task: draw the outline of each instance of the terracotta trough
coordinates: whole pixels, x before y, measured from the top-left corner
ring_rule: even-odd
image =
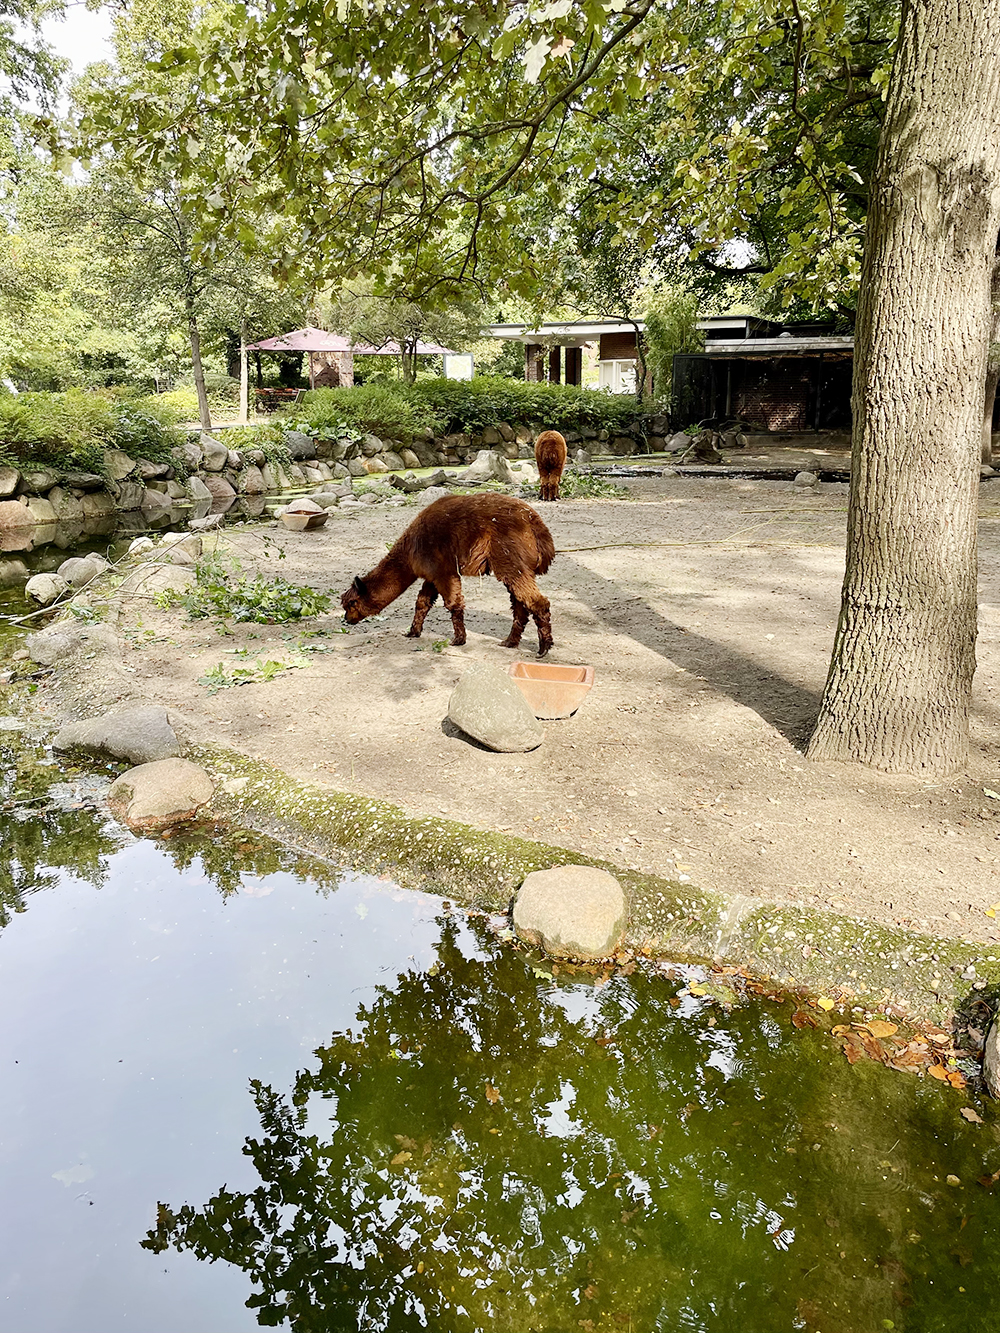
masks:
[[[595,669],[591,666],[579,666],[515,661],[509,665],[508,672],[525,696],[537,719],[551,720],[569,717],[577,710],[593,684]]]

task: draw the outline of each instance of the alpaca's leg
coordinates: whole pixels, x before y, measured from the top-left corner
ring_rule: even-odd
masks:
[[[510,596],[513,618],[512,628],[507,638],[501,642],[500,646],[514,648],[520,645],[523,632],[529,617],[529,611],[526,605],[511,591]]]
[[[462,590],[461,579],[456,575],[444,581],[445,585],[440,590],[443,603],[451,615],[453,626],[453,637],[451,641],[451,646],[460,646],[466,644],[466,633],[464,621],[464,609],[465,605]]]
[[[429,581],[424,581],[417,598],[414,617],[410,628],[406,636],[416,638],[421,636],[423,626],[427,615],[438,596],[438,591],[434,584]]]
[[[553,645],[551,627],[550,604],[539,589],[532,575],[526,572],[511,583],[512,596],[516,596],[527,608],[537,627],[539,640],[538,657],[544,656]]]

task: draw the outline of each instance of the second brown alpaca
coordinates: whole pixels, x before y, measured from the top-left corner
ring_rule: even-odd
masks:
[[[405,530],[382,561],[364,577],[358,577],[340,599],[348,625],[380,612],[419,578],[423,579],[408,637],[419,637],[429,610],[439,594],[452,617],[454,646],[466,643],[461,577],[492,573],[509,591],[513,615],[512,630],[501,646],[517,648],[530,615],[538,629],[539,658],[552,648],[550,605],[537,586],[534,576],[546,573],[555,554],[553,538],[538,514],[525,502],[505,495],[485,494],[446,496],[427,506]]]
[[[540,480],[540,500],[545,501],[555,501],[559,499],[560,481],[567,457],[567,447],[565,439],[558,431],[547,430],[540,433],[535,442],[535,458]]]

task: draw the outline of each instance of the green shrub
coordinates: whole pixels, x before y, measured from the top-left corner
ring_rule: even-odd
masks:
[[[460,431],[474,433],[503,421],[569,431],[587,427],[615,434],[632,431],[637,414],[634,398],[573,386],[523,382],[495,374],[462,381],[433,377],[419,379],[413,384],[369,384],[342,389],[324,389],[308,392],[284,421],[288,428],[296,427],[326,439],[366,430],[389,439],[409,439],[418,428],[431,428],[436,434]]]
[[[337,389],[320,389],[307,392],[293,410],[296,419],[307,423],[306,428],[315,434],[323,433],[324,437],[369,431],[384,438],[408,440],[419,429],[441,430],[443,423],[432,407],[417,395],[415,386],[376,383]]]
[[[437,380],[418,382],[412,390],[447,420],[448,429],[476,432],[502,421],[565,431],[577,431],[583,427],[608,430],[611,435],[629,431],[635,423],[636,407],[634,398],[575,386],[519,381],[501,376],[479,376],[470,381]]]
[[[142,402],[115,399],[106,395],[71,389],[62,393],[25,393],[18,395],[0,395],[0,458],[11,465],[43,464],[62,469],[103,473],[103,450],[112,447],[152,461],[172,461],[171,451],[179,441],[173,429]]]
[[[264,453],[268,463],[286,467],[292,462],[291,456],[285,440],[285,432],[277,422],[265,424],[239,426],[227,429],[222,437],[224,442],[230,449],[243,453],[259,449]]]

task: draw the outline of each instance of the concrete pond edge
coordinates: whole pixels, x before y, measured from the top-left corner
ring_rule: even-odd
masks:
[[[392,872],[400,886],[440,893],[466,906],[508,914],[519,886],[530,872],[575,863],[611,872],[625,891],[628,913],[621,950],[681,963],[734,968],[787,989],[800,988],[832,999],[838,1009],[861,1005],[938,1022],[948,1021],[972,998],[996,1007],[1000,987],[1000,948],[926,935],[828,911],[705,890],[630,870],[559,847],[469,826],[443,817],[412,815],[382,800],[317,787],[292,777],[266,762],[220,746],[196,744],[185,747],[185,756],[204,767],[218,784],[212,807],[224,820],[239,822],[303,852],[374,873]]]

